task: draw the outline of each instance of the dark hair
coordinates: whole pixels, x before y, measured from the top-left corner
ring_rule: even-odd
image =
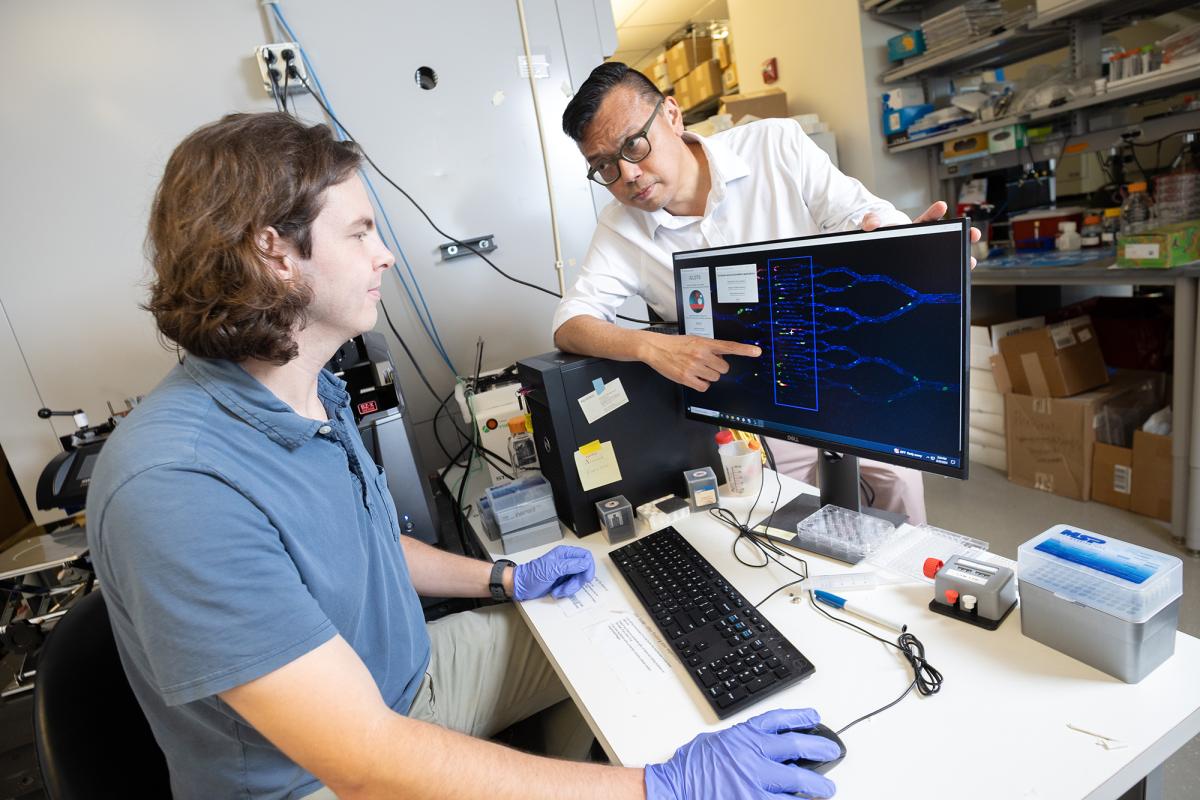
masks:
[[[307,126],[281,112],[231,115],[191,132],[170,156],[153,202],[146,244],[154,271],[149,300],[143,307],[153,314],[160,334],[196,356],[240,361],[251,357],[283,365],[299,354],[292,332],[305,324],[305,311],[313,296],[305,283],[281,279],[269,266],[257,238],[270,225],[306,259],[312,252],[311,226],[321,210],[324,190],[347,179],[362,161],[355,144],[337,140],[326,125]]]
[[[601,103],[616,86],[623,85],[631,87],[653,104],[664,96],[648,77],[620,62],[606,62],[595,68],[581,86],[564,110],[562,122],[564,132],[576,142],[581,142]]]

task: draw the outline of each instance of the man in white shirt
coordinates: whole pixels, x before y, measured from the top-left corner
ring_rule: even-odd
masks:
[[[742,343],[617,327],[617,310],[630,296],[639,295],[664,321],[676,320],[672,257],[676,251],[910,223],[908,217],[838,170],[793,120],[762,120],[705,138],[684,130],[682,112],[674,98],[665,98],[647,77],[616,61],[597,66],[564,110],[563,130],[576,141],[589,165],[589,178],[606,186],[616,199],[602,211],[578,280],[561,301],[553,319],[554,343],[562,350],[621,360],[641,360],[672,380],[702,392],[729,369],[725,356],[759,356],[760,348]],[[920,472],[861,459],[862,476],[873,494],[873,506],[906,514],[915,525],[926,521]],[[815,484],[817,451],[811,447],[771,440],[779,471]],[[946,203],[938,202],[914,221],[936,220],[946,212]]]

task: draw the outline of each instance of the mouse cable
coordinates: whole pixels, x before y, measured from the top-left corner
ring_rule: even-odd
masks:
[[[309,92],[312,98],[324,112],[346,135],[358,148],[364,159],[384,180],[406,198],[437,233],[458,246],[475,254],[500,275],[510,281],[556,298],[561,299],[562,295],[539,285],[514,277],[500,268],[489,258],[473,246],[462,241],[448,234],[439,227],[420,204],[403,188],[378,166],[358,140],[340,121],[316,92],[312,89],[304,75],[296,76]],[[634,323],[648,325],[653,324],[648,320],[633,318],[618,314],[618,318]]]
[[[817,604],[811,592],[809,592],[809,600],[813,608],[832,620],[856,630],[882,643],[898,650],[907,661],[913,670],[914,678],[901,695],[891,702],[849,723],[836,732],[839,736],[845,731],[862,721],[883,712],[900,702],[915,688],[923,696],[935,695],[940,689],[944,680],[942,674],[925,659],[925,647],[912,633],[902,633],[895,642],[884,639],[846,619],[836,616]]]

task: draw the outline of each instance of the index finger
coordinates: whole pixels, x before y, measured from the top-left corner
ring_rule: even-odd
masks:
[[[760,731],[767,733],[776,733],[787,730],[802,730],[811,728],[820,722],[820,716],[814,708],[805,709],[778,709],[763,713],[747,720],[746,724]]]
[[[761,355],[762,351],[760,347],[743,343],[726,340],[712,340],[713,351],[718,353],[750,357],[757,357]]]

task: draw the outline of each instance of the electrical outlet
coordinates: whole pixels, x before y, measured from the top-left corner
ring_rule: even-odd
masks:
[[[285,84],[289,95],[307,92],[305,84],[309,79],[298,44],[294,42],[283,42],[262,45],[254,49],[254,58],[259,68],[265,90],[268,95],[272,95],[272,69],[276,80],[276,92],[282,94]],[[290,67],[295,70],[289,75],[285,72]]]

